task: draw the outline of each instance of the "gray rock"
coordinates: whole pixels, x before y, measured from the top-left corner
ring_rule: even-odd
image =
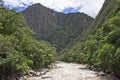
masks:
[[[47,75],[43,75],[40,77],[44,79],[49,78],[53,78]]]
[[[35,71],[31,70],[29,70],[28,73],[29,76],[37,76],[37,73]]]
[[[101,71],[101,72],[98,73],[97,76],[106,76],[106,74],[105,73]]]
[[[39,73],[41,74],[39,75],[43,75],[47,74],[43,71]]]
[[[20,77],[19,80],[27,80],[27,76],[22,76],[24,77]]]

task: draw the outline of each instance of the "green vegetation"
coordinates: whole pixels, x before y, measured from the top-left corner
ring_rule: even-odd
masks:
[[[120,4],[119,0],[111,1],[113,0],[106,0],[104,5],[103,6],[103,7],[93,23],[88,29],[85,33],[84,31],[83,34],[81,38],[80,37],[78,38],[63,50],[61,53],[63,53],[63,55],[61,55],[61,60],[67,61],[70,62],[77,62],[82,63],[84,62],[95,67],[104,71],[110,72],[119,77],[120,75]]]
[[[67,48],[64,49],[60,54],[63,54],[61,55],[61,58],[60,58],[62,61],[67,61],[67,62],[78,62],[78,63],[83,63],[84,62],[84,58],[85,58],[84,54],[82,53],[82,49],[81,49],[82,48],[82,45],[80,45],[80,43],[78,42],[75,43],[75,45],[72,45],[72,48],[70,47],[71,45],[68,45]],[[81,43],[81,44],[83,44]]]
[[[42,40],[40,39],[45,40],[51,43],[56,47],[57,51],[58,52],[62,51],[67,45],[73,41],[76,37],[81,36],[82,31],[83,31],[88,28],[91,23],[92,23],[93,19],[93,18],[83,13],[71,13],[67,14],[59,13],[45,7],[40,4],[35,4],[29,7],[25,10],[22,12],[25,18],[27,23],[30,27],[33,30],[38,34],[34,36],[37,37],[35,38]]]
[[[109,19],[103,26],[98,29],[97,30],[95,35],[92,35],[92,37],[89,37],[85,43],[85,46],[83,51],[86,56],[86,58],[85,58],[87,63],[90,63],[88,64],[93,65],[104,70],[107,70],[112,72],[116,75],[119,76],[120,74],[120,70],[119,72],[120,67],[120,63],[119,59],[120,53],[119,55],[120,41],[120,27],[119,29],[120,23],[120,15],[115,15],[115,16]]]
[[[58,25],[54,22],[55,21],[51,22],[52,18],[50,17],[51,20],[48,20],[48,24],[47,23],[46,23],[42,25],[47,25],[45,28],[49,27],[48,26],[49,24],[50,31],[46,29],[45,33],[47,31],[49,32],[42,35],[38,35],[36,34],[28,28],[24,19],[21,15],[21,14],[15,11],[16,10],[11,10],[7,9],[2,6],[0,6],[0,79],[5,78],[9,77],[7,76],[12,76],[17,73],[24,72],[31,69],[38,69],[43,67],[47,67],[48,65],[56,60],[56,50],[50,43],[46,42],[47,41],[52,42],[51,43],[60,51],[67,45],[67,47],[62,51],[61,60],[69,62],[71,62],[86,63],[104,71],[110,72],[119,77],[120,75],[120,0],[116,0],[114,1],[110,0],[106,0],[104,5],[99,14],[96,18],[92,25],[86,30],[85,30],[89,24],[83,29],[79,28],[80,23],[75,29],[74,27],[78,22],[80,15],[76,14],[77,15],[73,17],[70,13],[72,19],[74,20],[71,22],[68,21],[71,20],[67,17],[63,16],[61,17],[65,18],[62,22],[62,19],[60,18],[61,22],[58,24],[62,23],[64,25]],[[90,22],[93,19],[89,17]],[[39,37],[40,41],[36,40],[36,38],[38,39]],[[46,40],[46,41],[41,41],[41,39]],[[81,34],[79,30],[83,32]],[[58,14],[59,16],[63,14]],[[44,33],[44,29],[43,30],[42,32]],[[80,37],[76,36],[80,35]],[[72,40],[76,38],[74,41]],[[69,42],[73,41],[72,43]],[[86,15],[83,16],[86,17]],[[44,19],[47,20],[46,18]]]
[[[47,65],[48,65],[56,60],[56,50],[52,45],[47,42],[43,41],[38,41],[31,35],[36,34],[30,30],[26,25],[24,18],[21,15],[21,14],[13,10],[10,10],[3,7],[0,7],[0,79],[5,78],[8,80],[7,78],[8,76],[12,76],[17,73],[22,72],[26,72],[27,70],[34,69],[38,69],[43,67],[47,67]]]

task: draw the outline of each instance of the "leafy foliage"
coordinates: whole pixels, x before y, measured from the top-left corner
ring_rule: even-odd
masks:
[[[0,10],[0,78],[6,76],[10,76],[14,74],[14,73],[27,71],[29,69],[38,69],[44,67],[45,67],[52,62],[53,62],[57,59],[55,57],[56,55],[56,50],[50,43],[43,41],[38,41],[31,35],[36,34],[28,28],[23,17],[22,18],[21,14],[13,10],[10,10],[3,7],[1,7]]]
[[[81,36],[81,32],[82,32],[86,29],[87,29],[90,24],[92,23],[93,19],[93,18],[83,13],[71,13],[67,14],[59,13],[45,7],[38,3],[36,4],[35,4],[29,7],[25,10],[22,12],[25,18],[27,23],[30,27],[32,29],[38,34],[34,36],[38,39],[40,39],[45,40],[53,44],[56,48],[58,52],[62,51],[67,45],[73,41],[76,37]]]
[[[119,53],[119,48],[120,44],[119,46],[120,34],[120,29],[118,23],[119,25],[120,20],[117,18],[120,17],[120,16],[116,15],[118,16],[115,16],[109,19],[102,27],[97,30],[96,34],[92,35],[94,37],[89,39],[91,40],[88,39],[85,44],[87,48],[87,50],[85,47],[85,51],[86,53],[84,54],[88,54],[87,58],[91,59],[87,61],[85,61],[89,63],[90,61],[90,65],[92,62],[92,65],[97,66],[99,68],[106,70],[106,69],[115,73],[115,75],[119,76],[117,75],[119,75],[119,71],[116,71],[120,69],[119,65],[119,61],[118,63],[119,59],[118,58],[120,54]],[[94,47],[96,49],[92,50],[94,49],[90,49]],[[96,39],[97,43],[95,43],[94,39],[95,41]],[[91,42],[92,44],[88,44]],[[94,46],[92,46],[93,44]],[[97,46],[95,46],[96,44]],[[92,39],[92,42],[91,41]],[[90,57],[91,56],[93,57]]]
[[[108,0],[106,0],[102,9],[99,14],[96,18],[92,25],[88,29],[85,33],[84,31],[82,38],[80,38],[76,39],[73,43],[69,44],[69,48],[68,46],[62,53],[64,54],[61,56],[62,60],[68,61],[65,59],[69,58],[70,55],[70,61],[75,61],[73,60],[77,58],[73,57],[75,56],[75,54],[73,55],[72,56],[73,52],[79,55],[82,54],[84,54],[80,57],[84,56],[83,60],[82,61],[94,66],[99,69],[106,71],[109,71],[113,73],[117,76],[120,77],[120,53],[119,55],[120,47],[120,2],[118,2],[118,0],[113,1],[115,2]],[[65,55],[68,57],[63,57]],[[81,58],[78,59],[81,60]],[[72,57],[73,59],[71,59]],[[77,53],[78,52],[80,53]]]

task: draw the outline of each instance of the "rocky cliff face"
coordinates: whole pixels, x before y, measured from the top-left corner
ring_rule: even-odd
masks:
[[[58,13],[41,5],[42,4],[37,4],[33,5],[29,7],[25,10],[22,12],[27,22],[27,23],[30,27],[32,29],[37,33],[38,33],[40,39],[43,39],[48,41],[52,43],[60,50],[63,48],[74,39],[79,36],[81,35],[82,31],[83,31],[88,28],[91,23],[92,23],[93,20],[94,19],[89,16],[83,13],[70,13],[68,14]]]

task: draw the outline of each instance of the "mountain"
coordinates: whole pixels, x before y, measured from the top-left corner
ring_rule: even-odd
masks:
[[[114,0],[116,1],[110,0],[105,0],[105,1],[102,8],[99,13],[96,17],[94,21],[92,23],[89,28],[88,28],[84,31],[82,33],[81,37],[76,38],[75,40],[66,47],[66,49],[64,49],[63,53],[68,51],[65,50],[72,50],[75,45],[80,45],[77,43],[83,43],[86,39],[88,35],[89,37],[89,34],[94,34],[98,28],[102,26],[109,18],[115,15],[116,15],[116,13],[120,10],[120,6],[118,5],[120,5],[119,0]]]
[[[68,53],[72,51],[72,50],[76,48],[75,46],[81,46],[83,43],[84,45],[84,43],[87,39],[87,37],[91,34],[95,34],[97,29],[101,27],[106,21],[117,14],[120,10],[120,0],[114,0],[116,1],[110,0],[105,0],[105,1],[102,8],[99,13],[96,17],[94,21],[92,23],[89,28],[88,28],[84,31],[82,33],[81,37],[76,37],[78,38],[74,39],[74,41],[69,44],[62,52],[63,53],[69,52]],[[78,52],[81,48],[82,47],[78,47],[77,51],[78,49]]]
[[[61,52],[63,55],[61,57],[62,60],[70,62],[78,62],[82,63],[84,62],[95,67],[96,69],[104,71],[104,72],[113,73],[115,76],[120,77],[120,0],[105,0],[105,2],[101,10],[91,25],[82,33],[81,37],[76,38],[73,42],[72,42]]]
[[[50,9],[45,7],[38,3],[39,4],[35,4],[29,7],[25,10],[22,13],[31,29],[32,29],[38,34],[34,36],[38,37],[37,38],[45,40],[50,42],[56,46],[57,50],[60,51],[69,43],[73,41],[76,37],[81,36],[81,33],[86,29],[87,29],[92,22],[93,20],[93,18],[83,13],[73,13],[65,14],[56,12]]]
[[[118,11],[120,11],[120,5],[119,7],[120,3],[120,0],[114,0],[116,1],[110,0],[105,0],[104,4],[101,10],[93,22],[91,26],[91,28],[90,26],[88,30],[87,31],[88,35],[89,33],[94,34],[95,31],[105,23],[108,19],[117,14]]]

